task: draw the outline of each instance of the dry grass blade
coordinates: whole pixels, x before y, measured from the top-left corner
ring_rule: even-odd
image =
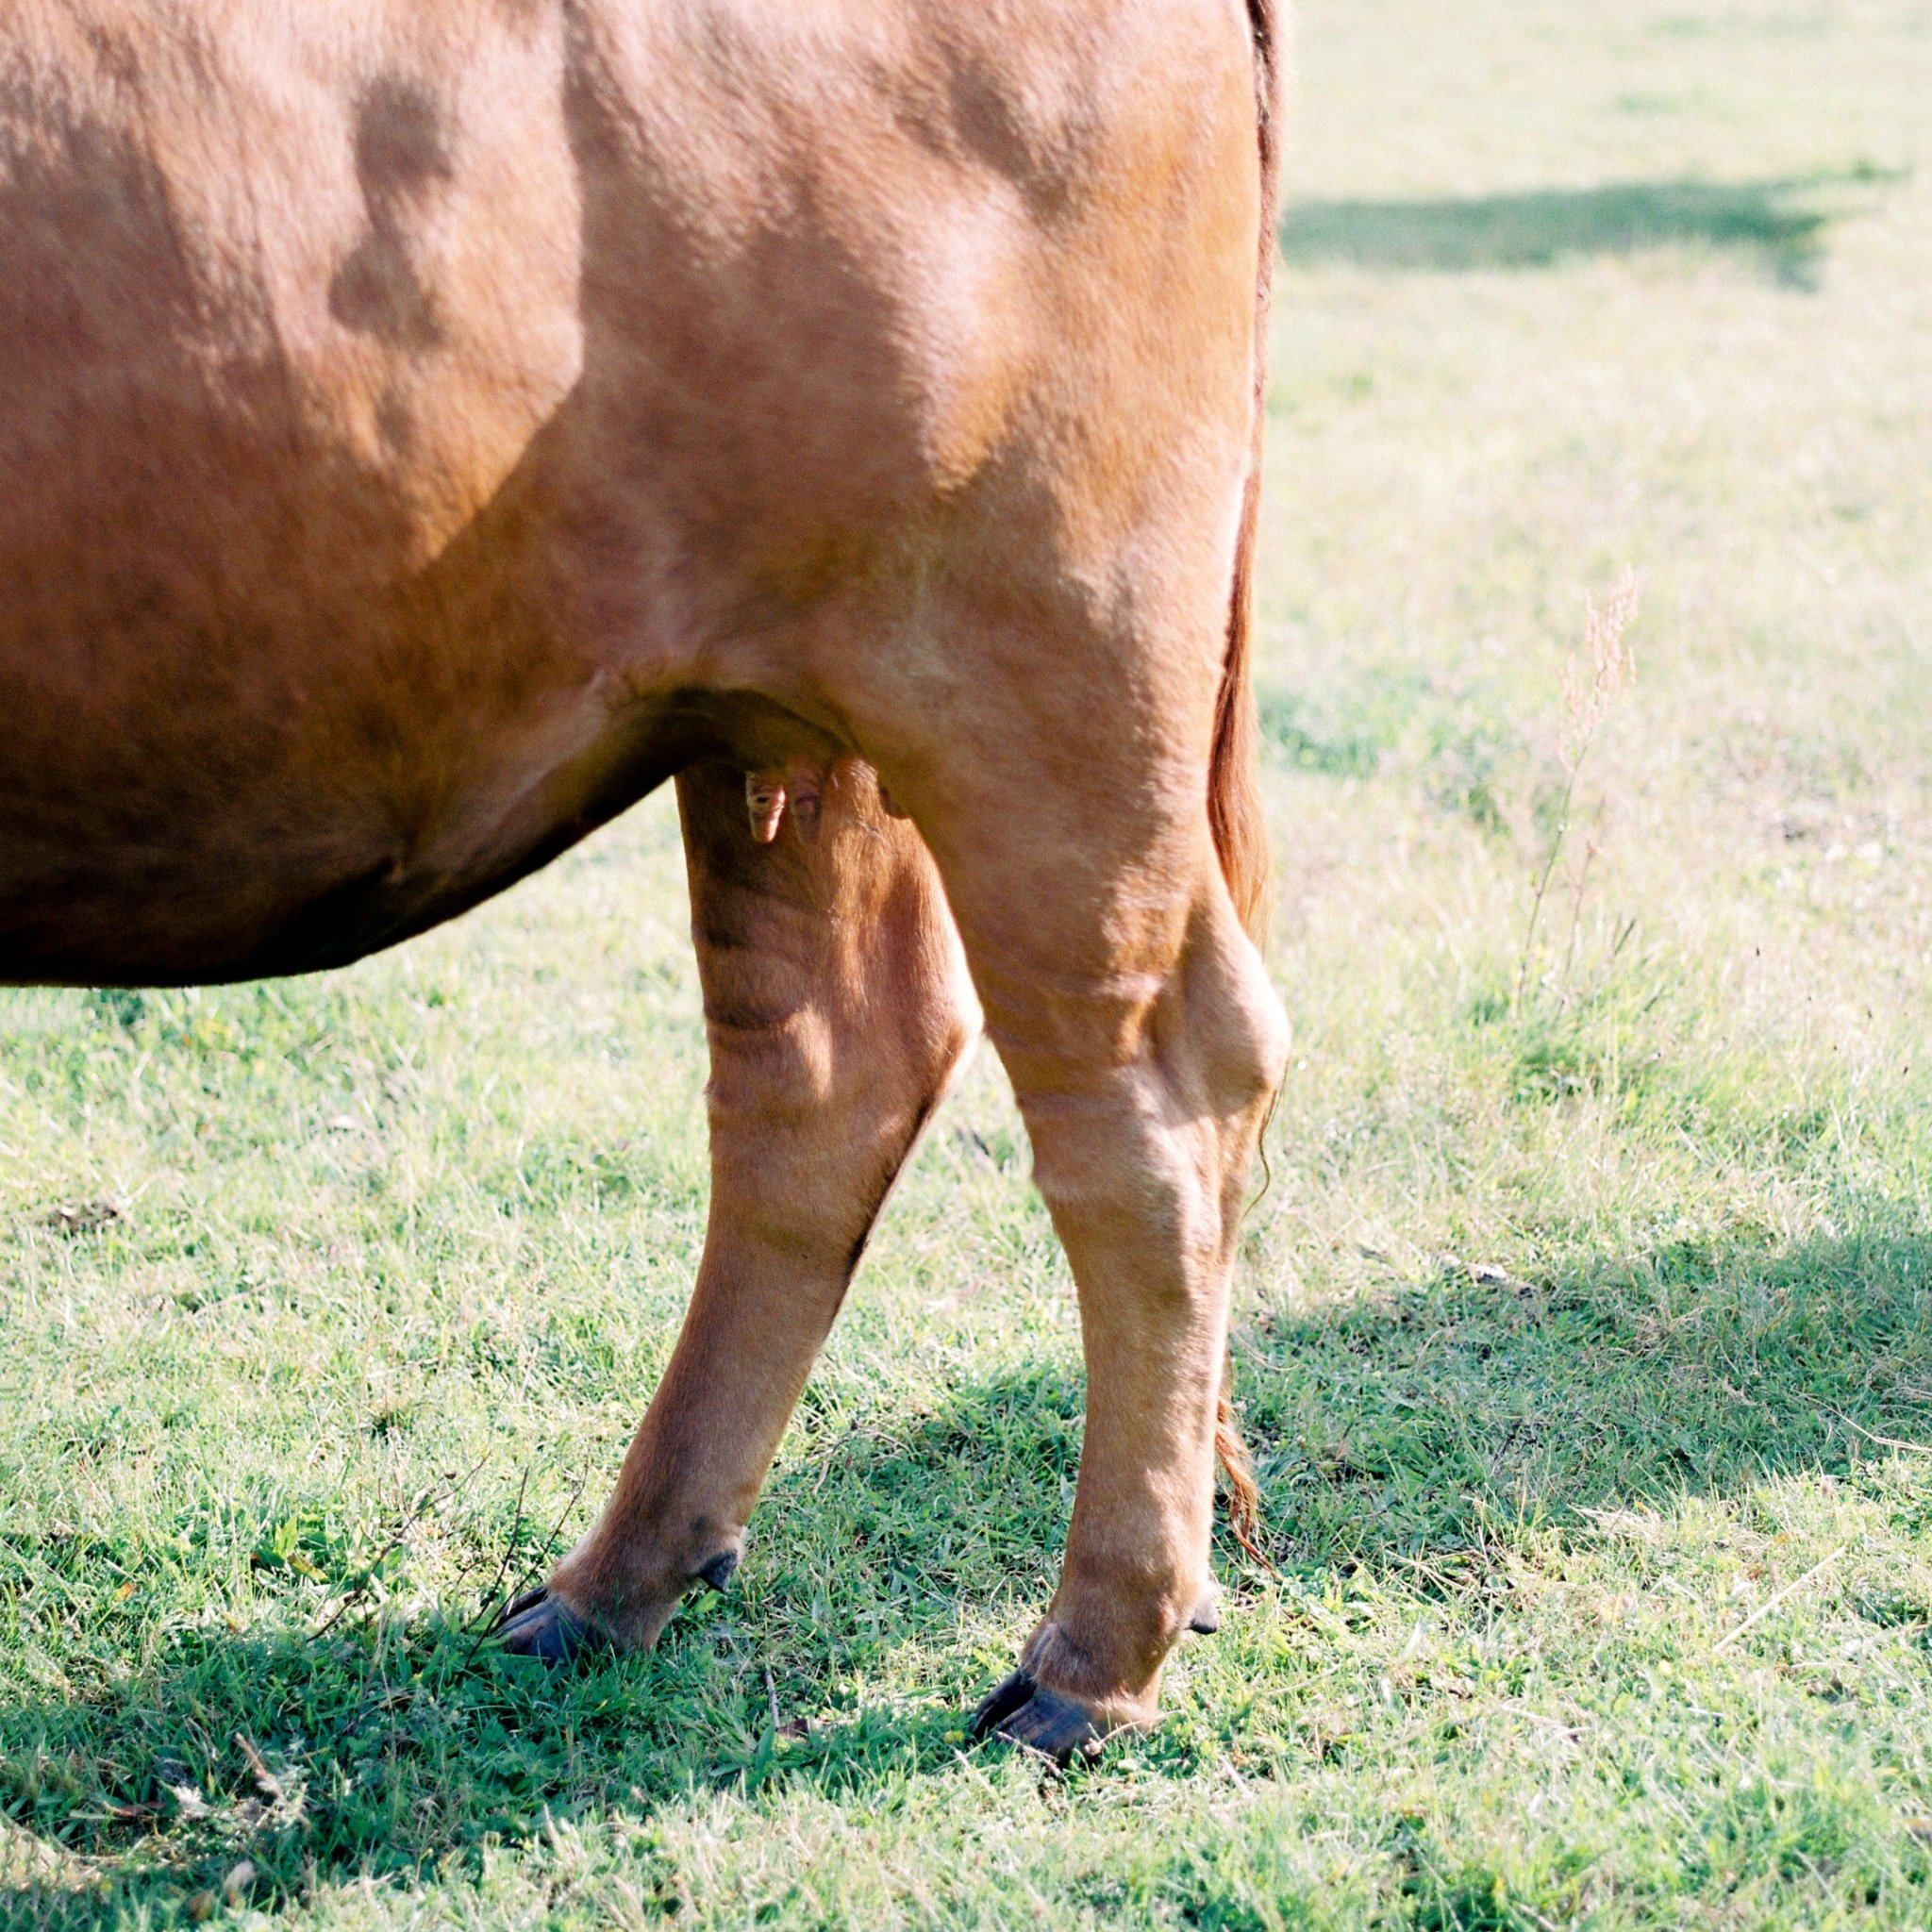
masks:
[[[1713,1647],[1712,1656],[1720,1654],[1761,1621],[1821,1574],[1843,1555],[1846,1545],[1840,1545],[1810,1569],[1775,1592],[1740,1624],[1719,1640]]]
[[[1562,680],[1562,716],[1557,747],[1564,783],[1551,819],[1543,858],[1532,880],[1531,899],[1520,951],[1514,995],[1516,1008],[1523,1008],[1535,958],[1537,935],[1549,890],[1569,840],[1581,770],[1617,694],[1635,674],[1635,659],[1626,638],[1639,608],[1640,588],[1636,573],[1627,570],[1602,602],[1586,592],[1583,642],[1566,655]],[[1589,873],[1600,852],[1596,840],[1588,841],[1584,868],[1574,887],[1571,936],[1565,950],[1565,975],[1574,949]]]

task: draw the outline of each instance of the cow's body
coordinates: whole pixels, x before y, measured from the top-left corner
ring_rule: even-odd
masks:
[[[131,983],[250,976],[354,959],[482,898],[678,774],[713,1051],[714,1224],[685,1337],[604,1520],[510,1637],[540,1650],[587,1631],[648,1641],[688,1579],[736,1550],[757,1485],[883,1192],[974,1024],[959,941],[1033,1128],[1040,1174],[1081,1281],[1095,1392],[1069,1567],[1008,1728],[1047,1745],[1150,1711],[1160,1657],[1201,1597],[1231,1211],[1279,1057],[1279,1019],[1229,897],[1254,886],[1240,819],[1238,545],[1253,482],[1257,247],[1267,223],[1268,8],[1229,0],[8,0],[0,92],[0,980]]]

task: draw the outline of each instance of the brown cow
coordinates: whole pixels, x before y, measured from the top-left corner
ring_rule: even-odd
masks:
[[[692,1579],[727,1576],[770,1459],[891,1183],[984,1015],[1024,1108],[1041,1188],[1077,1279],[1091,1381],[1084,1454],[1062,1580],[982,1725],[1058,1755],[1155,1714],[1161,1663],[1183,1629],[1213,1625],[1208,1539],[1232,1239],[1260,1121],[1284,1062],[1284,1020],[1249,936],[1261,884],[1244,665],[1278,52],[1273,0],[5,0],[0,40],[0,980],[174,984],[298,972],[354,960],[495,893],[669,777],[677,781],[712,1061],[710,1228],[684,1332],[599,1524],[503,1628],[510,1648],[554,1657],[588,1641],[649,1644]]]

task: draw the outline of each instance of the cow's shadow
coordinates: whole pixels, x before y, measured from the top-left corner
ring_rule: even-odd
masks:
[[[1624,255],[1664,246],[1699,246],[1742,257],[1779,286],[1814,288],[1830,226],[1840,209],[1820,203],[1822,193],[1897,179],[1893,173],[1866,168],[1841,174],[1724,183],[1688,179],[1611,183],[1586,189],[1551,189],[1479,196],[1409,200],[1308,200],[1291,203],[1280,226],[1284,253],[1295,265],[1347,263],[1382,271],[1454,272],[1545,268],[1569,258]]]
[[[1047,1582],[1078,1452],[1081,1383],[1066,1362],[959,1386],[943,1407],[836,1434],[809,1429],[773,1486],[739,1596],[692,1602],[654,1655],[560,1675],[499,1656],[430,1616],[329,1634],[181,1631],[125,1673],[108,1671],[0,1707],[0,1918],[70,1932],[174,1912],[247,1858],[264,1910],[341,1883],[479,1869],[490,1845],[530,1838],[558,1820],[633,1826],[695,1790],[780,1782],[837,1797],[957,1770],[965,1706]],[[1245,1324],[1237,1338],[1241,1383],[1277,1558],[1291,1579],[1355,1565],[1441,1573],[1479,1554],[1498,1512],[1575,1523],[1590,1508],[1669,1504],[1688,1493],[1739,1497],[1788,1472],[1845,1469],[1923,1426],[1932,1396],[1932,1233],[1880,1208],[1828,1241],[1679,1242],[1636,1257],[1598,1256],[1518,1282],[1469,1257],[1304,1314]],[[882,1697],[851,1688],[894,1675],[916,1688]]]

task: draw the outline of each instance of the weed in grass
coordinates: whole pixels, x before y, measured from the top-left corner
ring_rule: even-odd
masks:
[[[1514,1003],[1520,1010],[1527,990],[1544,903],[1571,834],[1583,764],[1619,691],[1635,673],[1635,660],[1626,642],[1626,632],[1638,610],[1638,584],[1634,573],[1626,573],[1602,605],[1586,596],[1584,643],[1566,657],[1562,689],[1562,726],[1559,743],[1560,785],[1537,813],[1544,848],[1533,880],[1515,985]],[[1552,988],[1560,1005],[1567,995],[1590,872],[1601,850],[1594,834],[1587,835],[1585,856],[1572,886],[1570,929]]]

